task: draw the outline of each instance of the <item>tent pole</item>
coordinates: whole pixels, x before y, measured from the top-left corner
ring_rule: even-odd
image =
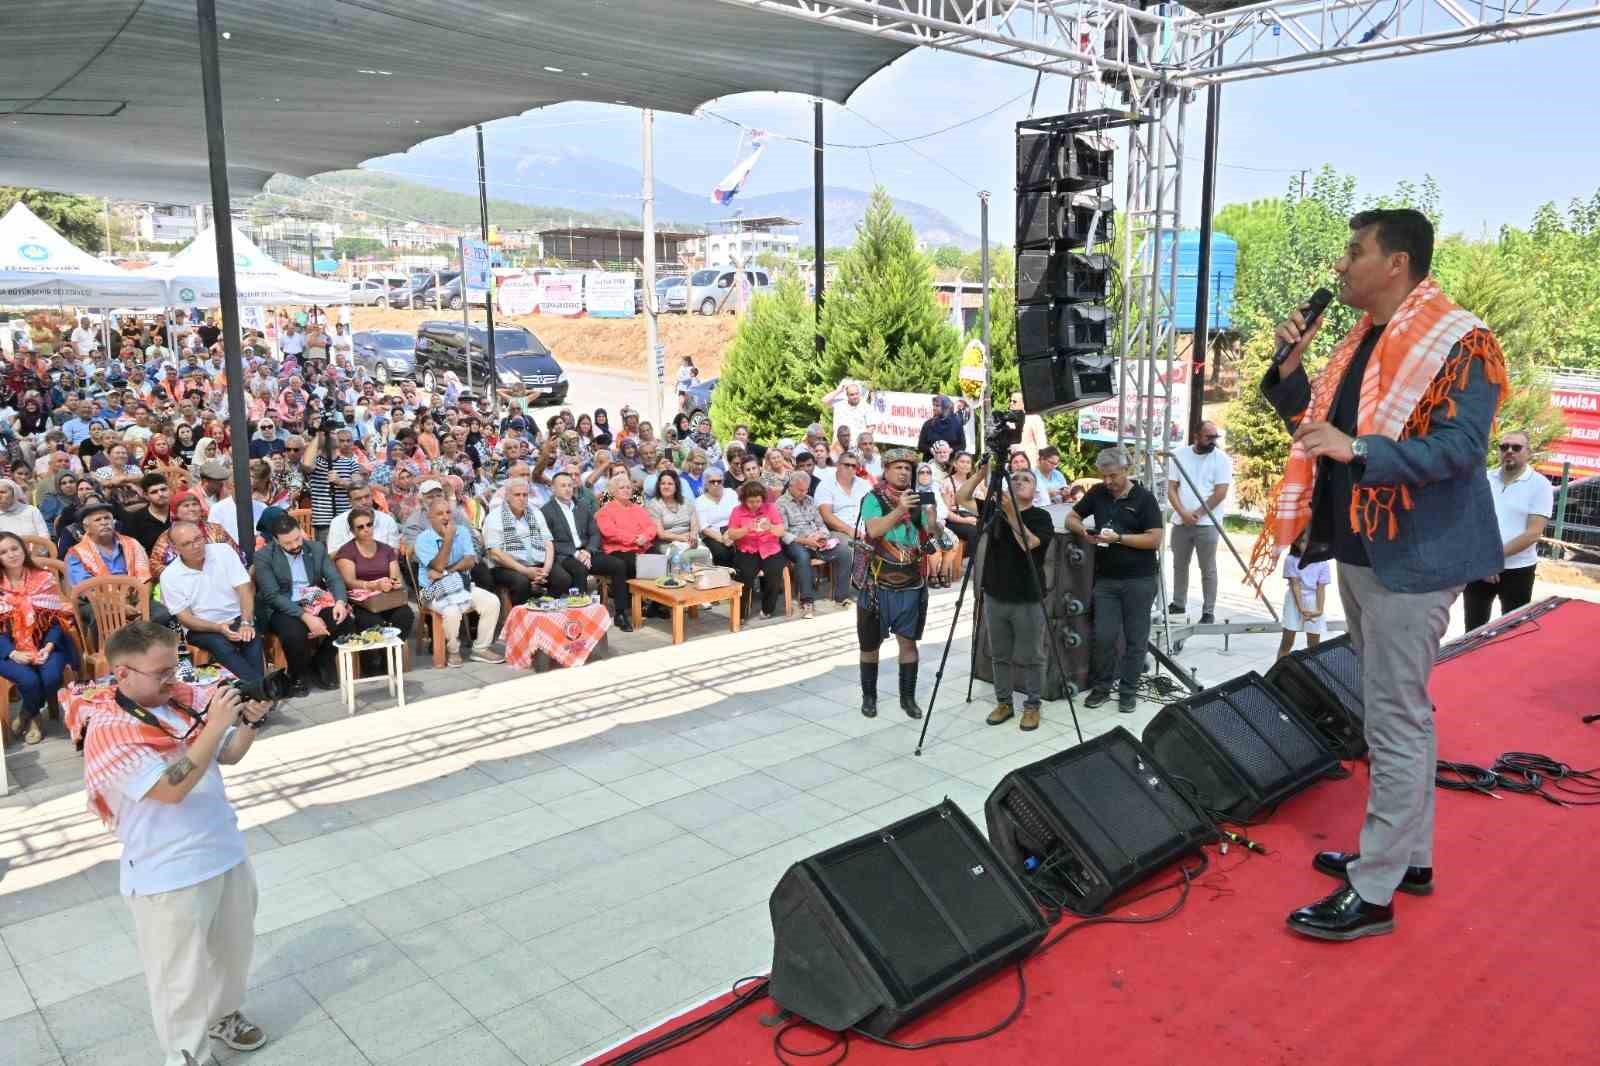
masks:
[[[247,562],[254,556],[254,522],[249,472],[248,429],[242,361],[239,312],[226,155],[215,0],[196,0],[210,179],[218,271],[220,303],[230,417],[229,422],[238,540]]]

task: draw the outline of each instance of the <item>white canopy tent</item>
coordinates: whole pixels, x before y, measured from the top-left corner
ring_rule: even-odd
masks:
[[[349,292],[347,284],[312,277],[292,271],[273,260],[236,228],[233,232],[234,256],[240,306],[334,305],[348,302]],[[193,241],[170,259],[135,272],[139,276],[160,282],[168,288],[165,302],[173,306],[218,307],[221,303],[215,228],[209,226]]]
[[[67,305],[80,307],[157,306],[167,304],[167,287],[162,280],[105,263],[75,246],[19,201],[0,220],[0,305],[25,306]]]

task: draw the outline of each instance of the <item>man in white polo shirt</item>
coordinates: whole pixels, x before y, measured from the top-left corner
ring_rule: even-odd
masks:
[[[1190,562],[1193,556],[1199,556],[1203,600],[1200,623],[1213,623],[1218,587],[1216,556],[1221,533],[1217,509],[1225,499],[1232,477],[1231,460],[1217,445],[1220,434],[1215,422],[1202,422],[1194,443],[1170,454],[1167,470],[1167,500],[1172,509],[1173,526],[1170,540],[1173,560],[1173,590],[1168,612],[1175,615],[1186,614]]]
[[[857,523],[861,502],[872,489],[868,478],[860,476],[862,460],[860,453],[849,449],[841,454],[830,476],[821,477],[814,491],[814,499],[824,523],[829,530],[848,540],[858,538]]]
[[[254,680],[263,676],[263,647],[254,627],[254,583],[241,563],[236,550],[229,544],[208,544],[204,532],[193,522],[176,522],[169,531],[169,542],[179,557],[163,569],[160,580],[162,603],[187,629],[189,643],[208,652],[214,659],[241,679]]]
[[[194,692],[176,682],[177,636],[160,624],[138,620],[110,635],[105,648],[116,688],[71,709],[68,725],[83,747],[85,783],[90,805],[121,842],[121,891],[130,908],[164,1066],[211,1062],[212,1038],[236,1050],[254,1050],[267,1041],[263,1030],[241,1014],[253,948],[258,885],[218,766],[238,763],[251,748],[257,725],[270,709],[269,703],[243,702],[232,687],[216,688],[202,709]]]
[[[1550,481],[1531,467],[1531,445],[1526,433],[1519,431],[1503,432],[1498,446],[1500,465],[1487,471],[1505,556],[1503,568],[1498,574],[1467,584],[1462,598],[1468,632],[1489,622],[1494,602],[1498,597],[1502,614],[1530,603],[1537,566],[1537,545],[1553,512],[1554,493]]]

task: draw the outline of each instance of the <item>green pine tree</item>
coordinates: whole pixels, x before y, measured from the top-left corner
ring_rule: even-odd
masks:
[[[20,200],[37,216],[76,246],[90,252],[100,252],[106,247],[102,199],[23,187],[0,186],[0,215],[9,210]]]
[[[876,388],[895,391],[931,392],[948,386],[959,356],[961,338],[934,297],[930,259],[917,250],[914,232],[907,220],[895,213],[886,190],[877,187],[853,245],[840,260],[837,278],[826,293],[821,328],[827,343],[820,379],[826,389],[846,377],[861,379]]]
[[[748,424],[753,439],[766,441],[803,436],[806,426],[816,419],[822,386],[815,355],[814,311],[801,282],[794,277],[782,278],[771,292],[757,296],[740,323],[723,365],[712,410],[713,431],[720,440],[730,440],[735,425]]]

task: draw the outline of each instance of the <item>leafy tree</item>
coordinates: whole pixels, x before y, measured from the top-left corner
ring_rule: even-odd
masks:
[[[45,190],[0,185],[0,215],[10,210],[16,202],[21,201],[38,217],[75,245],[90,252],[105,251],[104,207],[102,199],[61,193]]]
[[[1564,217],[1551,203],[1538,208],[1528,231],[1505,226],[1500,235],[1498,250],[1509,275],[1537,280],[1538,298],[1531,307],[1541,335],[1540,362],[1545,365],[1600,369],[1600,191],[1587,202],[1573,201]]]
[[[757,295],[741,320],[723,365],[712,410],[713,431],[722,440],[730,439],[735,425],[748,424],[753,438],[764,440],[803,436],[806,426],[814,420],[823,386],[814,352],[814,313],[803,283],[795,277],[781,278],[771,292]]]
[[[933,250],[931,257],[933,265],[941,270],[953,270],[963,268],[965,259],[965,252],[958,245],[943,245]]]
[[[332,246],[336,255],[342,257],[378,256],[387,253],[387,247],[384,242],[375,238],[357,237],[340,237],[335,239]]]
[[[830,386],[846,376],[863,380],[878,388],[896,391],[930,391],[947,385],[958,357],[961,340],[933,295],[930,260],[917,250],[915,236],[909,222],[895,212],[886,190],[876,187],[853,245],[839,260],[838,273],[824,303],[822,330],[827,345],[820,379]]]

